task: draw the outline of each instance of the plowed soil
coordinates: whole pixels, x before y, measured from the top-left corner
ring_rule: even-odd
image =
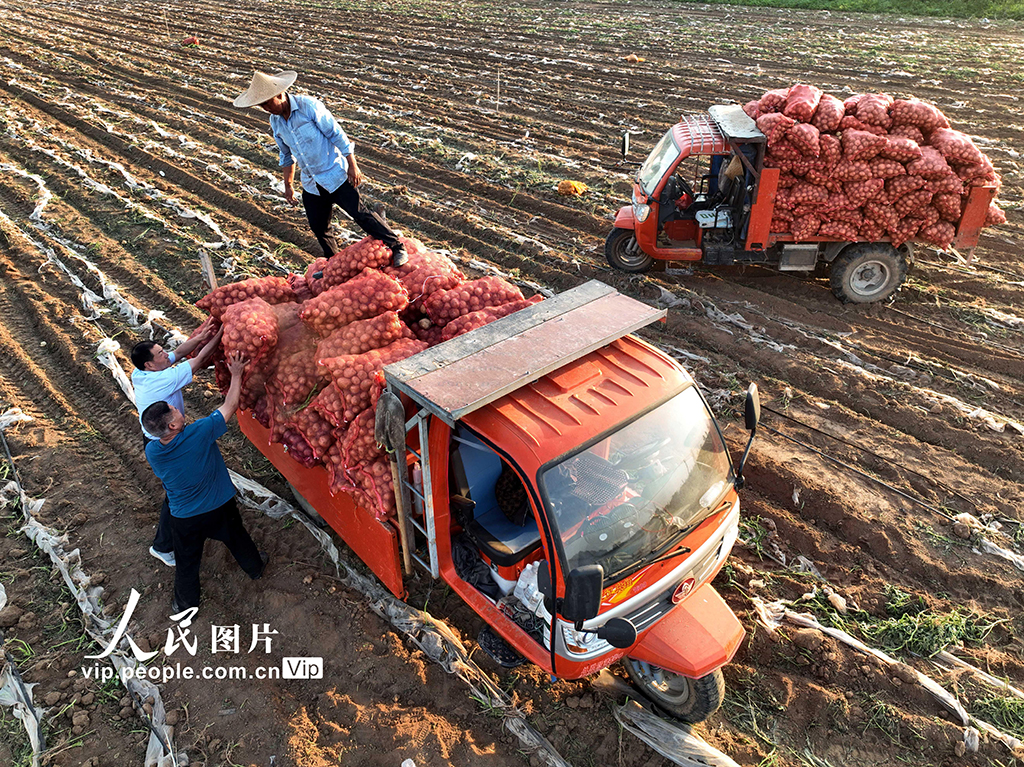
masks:
[[[750,597],[797,599],[824,582],[790,567],[803,556],[834,590],[878,620],[892,613],[895,587],[939,615],[964,614],[972,626],[996,625],[954,653],[1024,688],[1024,572],[978,548],[981,534],[951,523],[956,514],[991,515],[1005,531],[984,536],[1017,555],[1024,551],[1024,313],[1022,126],[1020,25],[654,3],[455,3],[434,1],[40,3],[3,0],[0,51],[0,409],[17,405],[36,420],[6,432],[26,491],[47,500],[42,519],[65,532],[103,586],[107,614],[120,616],[132,587],[143,593],[132,626],[155,649],[168,626],[171,571],[147,555],[161,492],[142,455],[135,411],[94,351],[104,337],[122,344],[116,360],[129,372],[128,348],[147,333],[117,308],[121,298],[161,328],[192,329],[203,317],[191,304],[206,292],[197,253],[211,253],[220,281],[302,267],[319,254],[300,210],[284,202],[266,116],[230,106],[255,70],[297,69],[297,90],[321,97],[355,140],[367,182],[364,192],[401,232],[452,252],[469,271],[496,271],[557,292],[596,277],[643,301],[670,303],[669,324],[645,337],[679,355],[708,395],[737,455],[746,439],[738,414],[747,382],[759,383],[765,407],[743,490],[745,540],[715,583],[749,633],[727,674],[727,703],[696,732],[744,765],[1010,764],[1013,757],[1001,743],[983,738],[978,753],[959,755],[963,730],[924,689],[831,639],[787,629],[773,636],[757,623]],[[932,100],[988,153],[1002,175],[1007,224],[986,230],[970,264],[924,249],[896,300],[884,305],[841,305],[826,280],[748,268],[678,270],[631,277],[607,268],[602,243],[639,162],[679,113],[750,98],[802,80],[839,95],[880,91]],[[273,562],[263,581],[251,583],[217,545],[204,560],[204,606],[194,626],[202,646],[191,664],[222,662],[209,652],[210,625],[241,625],[243,648],[232,660],[250,668],[284,656],[324,656],[323,680],[170,681],[161,693],[192,764],[299,765],[515,765],[529,762],[496,717],[341,586],[304,528],[246,512],[246,525]],[[83,639],[74,604],[7,512],[0,544],[0,577],[21,617],[5,630],[8,648],[47,709],[44,725],[53,765],[141,765],[146,734],[117,685],[84,680],[78,670],[97,648]],[[473,657],[518,700],[535,727],[574,765],[660,765],[668,761],[617,725],[606,697],[586,682],[552,682],[534,667],[507,673],[478,650]],[[480,623],[447,589],[424,578],[412,583],[410,601],[445,619],[473,648]],[[988,690],[917,655],[895,653],[960,696],[969,713],[994,723]],[[287,496],[279,474],[233,429],[222,442],[230,467]],[[25,764],[24,733],[7,712],[0,722],[0,763]],[[207,375],[186,389],[190,414],[205,414],[219,402]],[[271,655],[244,652],[251,624],[278,629]],[[582,180],[590,190],[576,199],[555,194],[562,179]],[[1021,706],[1002,726],[1024,739]],[[633,154],[622,164],[618,138],[631,130]],[[800,606],[823,616],[825,601]]]

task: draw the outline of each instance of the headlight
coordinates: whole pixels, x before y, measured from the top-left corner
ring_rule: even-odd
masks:
[[[632,207],[635,221],[642,223],[648,218],[650,211],[650,206],[645,204],[638,204],[634,203]]]
[[[600,650],[608,647],[607,642],[599,639],[596,632],[584,631],[578,631],[571,625],[562,624],[563,640],[570,653],[582,655],[592,653],[596,650]]]

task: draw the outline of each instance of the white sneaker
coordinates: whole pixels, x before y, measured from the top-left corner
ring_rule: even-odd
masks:
[[[151,546],[149,549],[150,554],[168,566],[173,568],[176,564],[174,552],[160,552]]]

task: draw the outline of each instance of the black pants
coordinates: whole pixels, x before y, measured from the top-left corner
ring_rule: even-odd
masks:
[[[231,500],[214,510],[190,517],[171,517],[171,527],[176,564],[175,573],[175,599],[181,608],[198,607],[200,603],[200,567],[204,546],[207,539],[219,540],[225,544],[241,568],[253,579],[262,574],[263,564],[257,548],[242,522],[235,499]]]
[[[395,250],[400,244],[397,236],[380,216],[370,211],[362,204],[358,190],[348,180],[332,193],[317,184],[318,194],[311,194],[303,190],[302,199],[309,225],[314,235],[323,249],[324,257],[329,258],[340,250],[336,239],[329,231],[334,203],[339,205],[366,234],[385,243],[390,249]]]
[[[169,500],[165,492],[159,517],[156,533],[151,547],[158,552],[163,553],[172,553],[173,547],[170,525],[170,519]],[[151,440],[143,434],[143,445],[145,453],[145,447]]]

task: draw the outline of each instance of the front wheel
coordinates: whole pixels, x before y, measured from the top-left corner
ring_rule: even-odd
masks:
[[[830,286],[835,296],[845,303],[869,303],[885,300],[895,293],[904,282],[908,268],[907,260],[902,253],[888,243],[859,243],[845,248],[832,264],[830,271]]]
[[[647,271],[652,266],[654,259],[640,249],[635,236],[635,232],[630,229],[614,228],[606,239],[605,252],[607,260],[612,267],[628,273],[637,273]]]
[[[698,679],[692,679],[641,661],[625,657],[624,662],[627,673],[634,685],[651,701],[668,714],[688,724],[694,724],[704,721],[717,711],[724,699],[725,681],[720,668]]]

